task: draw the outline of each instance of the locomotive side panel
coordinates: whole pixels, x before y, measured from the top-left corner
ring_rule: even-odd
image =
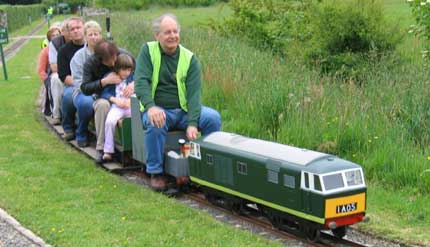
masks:
[[[300,170],[293,168],[289,169],[277,167],[275,162],[245,153],[241,152],[234,152],[230,149],[223,149],[219,147],[199,142],[199,147],[200,159],[194,155],[190,155],[189,163],[191,180],[198,183],[269,207],[301,217],[308,218],[314,218],[314,215],[306,215],[307,212],[303,211],[302,196],[302,191],[300,187]],[[304,204],[308,205],[312,203],[308,199]],[[321,199],[318,205],[323,203]],[[320,218],[319,222],[323,222]]]

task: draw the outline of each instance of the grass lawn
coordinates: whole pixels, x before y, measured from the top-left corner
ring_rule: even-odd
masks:
[[[129,183],[118,177],[96,168],[91,160],[64,143],[46,129],[35,109],[34,102],[40,86],[36,72],[36,59],[40,49],[40,39],[30,41],[17,55],[8,62],[9,81],[0,80],[0,104],[2,104],[0,134],[0,206],[14,216],[24,225],[42,237],[47,243],[57,246],[265,246],[270,245],[279,246],[281,245],[218,222],[208,215],[190,208],[162,195]]]
[[[368,185],[368,215],[371,220],[367,223],[357,225],[359,229],[370,232],[376,235],[390,239],[398,240],[411,243],[419,244],[423,246],[430,246],[430,238],[428,234],[430,231],[430,209],[428,205],[430,204],[430,199],[428,195],[417,195],[412,189],[406,188],[395,192],[385,191],[379,184],[372,183]]]

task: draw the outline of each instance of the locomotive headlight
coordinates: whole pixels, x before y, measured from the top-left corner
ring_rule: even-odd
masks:
[[[362,179],[361,170],[357,169],[359,170],[347,171],[345,174],[346,179],[348,187],[349,186],[359,185],[363,183]]]

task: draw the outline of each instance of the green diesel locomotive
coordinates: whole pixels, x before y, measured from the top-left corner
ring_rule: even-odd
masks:
[[[362,168],[357,164],[344,160],[332,155],[261,140],[249,138],[235,134],[223,132],[216,132],[204,137],[200,138],[190,143],[189,168],[189,177],[191,181],[203,187],[207,198],[211,201],[215,201],[221,198],[227,200],[231,208],[239,210],[249,204],[255,205],[268,216],[273,225],[281,229],[294,227],[305,233],[308,238],[314,240],[319,238],[320,230],[330,229],[336,237],[343,237],[346,233],[347,226],[365,220],[366,200],[366,187]]]

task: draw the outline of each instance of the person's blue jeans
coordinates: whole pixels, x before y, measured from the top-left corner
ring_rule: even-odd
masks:
[[[65,86],[64,88],[62,100],[61,104],[62,118],[62,125],[65,132],[73,132],[74,130],[76,109],[73,103],[73,100],[72,95],[74,90],[74,86]]]
[[[150,174],[159,174],[163,172],[163,160],[164,148],[166,140],[167,131],[176,129],[185,130],[188,126],[188,122],[187,113],[180,109],[164,109],[166,116],[166,121],[164,127],[160,128],[151,125],[146,110],[142,115],[142,120],[143,124],[146,129],[145,134],[146,162],[146,172]],[[220,130],[221,126],[221,118],[219,113],[215,110],[208,107],[202,106],[202,108],[198,124],[198,129],[201,131],[203,136]]]
[[[94,114],[93,105],[94,100],[92,96],[87,96],[82,93],[78,93],[73,100],[74,107],[76,108],[78,115],[78,125],[76,131],[76,139],[78,142],[87,141],[88,135],[88,125]]]

